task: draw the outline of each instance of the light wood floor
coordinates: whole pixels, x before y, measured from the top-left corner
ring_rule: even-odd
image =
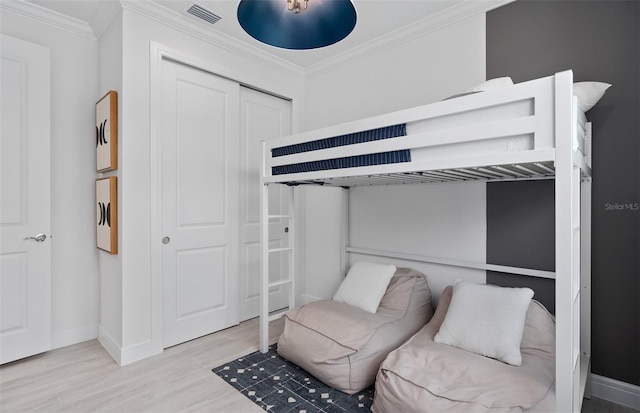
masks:
[[[161,354],[123,367],[119,366],[96,340],[65,347],[9,364],[0,367],[0,409],[1,413],[18,412],[209,412],[224,413],[247,412],[264,413],[264,411],[213,373],[211,369],[221,364],[257,350],[259,346],[258,335],[258,319],[242,323],[238,326],[167,349]],[[271,322],[270,343],[274,343],[282,332],[284,319]]]
[[[238,326],[167,349],[161,354],[120,368],[96,340],[65,347],[9,364],[0,366],[0,413],[24,412],[130,412],[134,413],[155,412],[263,413],[263,410],[210,371],[213,367],[258,350],[258,319],[243,322]],[[593,399],[584,403],[582,413],[629,413],[638,411],[603,400]],[[283,319],[271,323],[269,342],[274,343],[282,332]]]

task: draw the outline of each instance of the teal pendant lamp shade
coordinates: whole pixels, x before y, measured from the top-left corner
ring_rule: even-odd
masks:
[[[345,38],[354,29],[357,18],[355,8],[350,0],[289,0],[240,0],[237,13],[240,25],[250,36],[263,43],[280,48],[300,50],[320,48],[333,44]]]

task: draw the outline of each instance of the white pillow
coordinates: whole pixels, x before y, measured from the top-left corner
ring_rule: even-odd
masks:
[[[573,94],[578,97],[578,103],[580,108],[583,112],[587,112],[589,110],[601,99],[605,92],[612,84],[602,82],[576,82],[573,86]]]
[[[480,92],[483,91],[493,90],[513,85],[513,80],[509,77],[499,77],[501,78],[496,78],[488,80],[477,85],[471,88],[464,90],[462,93]]]
[[[389,283],[396,271],[395,265],[385,265],[366,262],[356,262],[351,268],[333,298],[336,301],[344,302],[372,313],[376,313],[379,304],[387,289]]]
[[[522,362],[520,347],[525,324],[526,314],[534,292],[528,288],[510,288],[478,284],[461,281],[454,284],[451,302],[444,320],[434,339],[435,342],[446,344],[502,361],[515,366],[520,366]]]

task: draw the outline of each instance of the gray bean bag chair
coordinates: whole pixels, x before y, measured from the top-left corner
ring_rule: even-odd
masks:
[[[303,368],[325,383],[348,394],[353,394],[372,385],[380,365],[390,351],[398,347],[427,323],[433,314],[431,299],[431,293],[424,275],[412,269],[398,268],[391,280],[375,314],[363,310],[345,303],[331,300],[320,300],[292,310],[285,317],[284,331],[279,339],[277,348],[280,355]]]
[[[434,338],[443,322],[451,301],[452,287],[447,287],[440,297],[436,311],[431,321],[407,342],[389,354],[382,364],[376,380],[374,401],[371,410],[375,413],[406,412],[418,413],[437,412],[492,412],[496,413],[535,412],[551,412],[555,410],[555,321],[545,308],[535,300],[530,301],[520,348],[522,356],[522,366],[513,366],[500,361],[444,344],[434,343]]]

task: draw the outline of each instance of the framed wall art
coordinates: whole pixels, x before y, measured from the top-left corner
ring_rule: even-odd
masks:
[[[118,112],[117,105],[117,91],[110,91],[100,99],[96,104],[96,168],[97,172],[103,172],[117,169],[118,165],[118,147],[117,143],[118,133],[118,121],[117,116]]]
[[[117,254],[118,250],[117,199],[117,177],[113,176],[105,178],[96,179],[96,234],[97,248],[104,250],[112,254]]]

